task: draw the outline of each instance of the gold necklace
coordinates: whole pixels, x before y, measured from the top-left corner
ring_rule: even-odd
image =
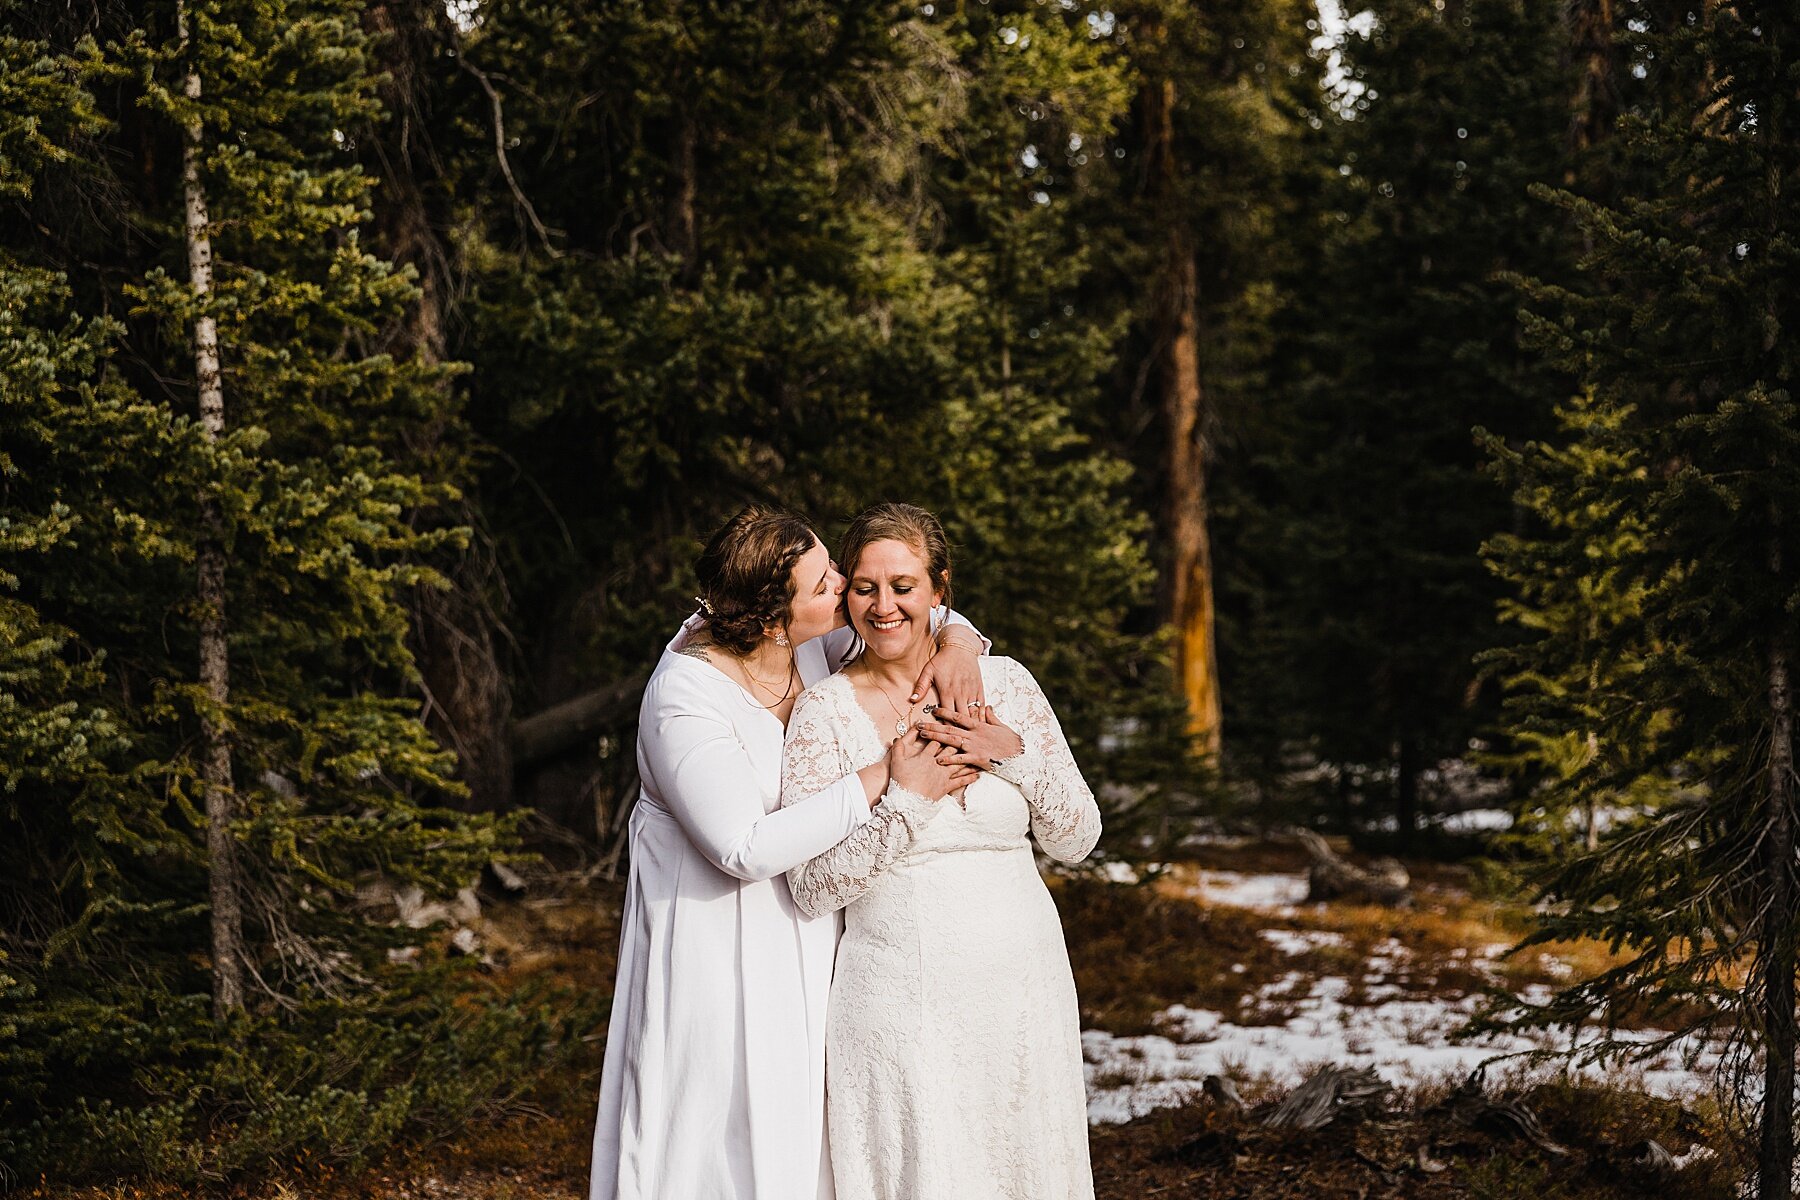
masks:
[[[774,688],[757,677],[751,669],[746,656],[738,659],[746,677],[775,699],[771,705],[759,705],[767,709],[778,706],[790,697],[796,669],[796,660],[790,657],[783,690],[778,696]]]
[[[912,725],[911,716],[914,707],[910,703],[904,714],[890,697],[884,686],[876,685],[878,692],[896,715],[897,719],[894,725],[896,737],[904,736],[906,732]]]

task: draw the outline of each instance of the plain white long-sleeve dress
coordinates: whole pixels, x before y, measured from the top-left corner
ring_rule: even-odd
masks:
[[[808,917],[794,905],[784,872],[836,843],[867,820],[870,810],[862,784],[851,771],[825,781],[800,803],[779,807],[783,723],[713,665],[681,651],[699,620],[691,618],[663,654],[646,687],[640,711],[638,762],[642,787],[628,826],[630,869],[621,922],[620,954],[596,1122],[590,1200],[828,1200],[834,1194],[824,1136],[824,1035],[839,917]],[[797,648],[802,682],[815,683],[836,668],[855,635],[842,630]]]
[[[1009,658],[982,659],[987,698],[1000,719],[1021,735],[1024,751],[967,787],[964,801],[932,801],[892,786],[869,819],[837,845],[788,874],[800,909],[820,915],[842,908],[846,917],[830,995],[826,1052],[830,1150],[838,1197],[850,1200],[1093,1200],[1077,1000],[1059,916],[1038,872],[1030,838],[1056,860],[1078,861],[1091,850],[1100,833],[1100,815],[1052,710],[1029,671]],[[783,792],[804,804],[820,783],[883,757],[887,739],[858,703],[849,679],[835,675],[805,692],[790,717]]]

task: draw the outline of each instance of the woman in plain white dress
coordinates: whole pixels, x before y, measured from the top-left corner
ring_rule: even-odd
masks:
[[[971,768],[937,764],[942,748],[915,741],[866,771],[840,773],[791,808],[777,808],[784,724],[803,685],[825,676],[843,655],[842,579],[809,526],[793,514],[756,506],[740,513],[713,538],[697,563],[703,611],[670,644],[647,685],[641,708],[638,757],[642,788],[629,825],[630,869],[595,1136],[590,1200],[792,1200],[833,1194],[823,1135],[823,1037],[837,919],[810,919],[795,908],[783,873],[858,828],[891,778],[937,795],[950,790]],[[939,634],[946,646],[916,685],[973,702],[980,698],[979,637],[964,624]]]
[[[1092,1200],[1077,1000],[1058,914],[1038,872],[1030,840],[1062,862],[1083,859],[1098,838],[1101,818],[1051,708],[1030,672],[1007,657],[981,659],[988,705],[974,716],[909,704],[907,682],[930,650],[928,611],[948,596],[949,564],[941,527],[929,513],[907,505],[883,505],[857,518],[843,545],[849,619],[867,647],[858,661],[804,693],[791,716],[782,797],[802,803],[825,782],[883,758],[912,737],[925,736],[956,747],[955,762],[982,770],[957,800],[914,793],[896,778],[868,819],[836,845],[788,874],[796,902],[808,914],[846,911],[827,1017],[827,1092],[831,1157],[840,1200]]]

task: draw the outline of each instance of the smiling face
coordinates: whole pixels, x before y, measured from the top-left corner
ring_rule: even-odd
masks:
[[[845,579],[832,562],[825,547],[815,538],[813,546],[796,564],[792,571],[793,598],[787,615],[786,633],[794,647],[842,626],[844,622],[840,601],[845,589]]]
[[[927,566],[919,551],[904,541],[885,539],[866,544],[851,567],[846,603],[850,622],[872,653],[885,660],[902,659],[918,653],[931,637],[930,610],[941,601],[941,594],[931,583]]]

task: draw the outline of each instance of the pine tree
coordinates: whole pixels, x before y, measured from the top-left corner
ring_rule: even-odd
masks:
[[[1236,456],[1263,403],[1274,282],[1293,245],[1290,175],[1305,127],[1305,106],[1313,80],[1303,21],[1310,6],[1274,0],[1198,5],[1179,0],[1152,0],[1095,13],[1089,20],[1118,48],[1134,90],[1133,106],[1111,148],[1112,186],[1082,215],[1088,239],[1099,247],[1087,301],[1123,303],[1132,320],[1093,433],[1134,460],[1138,501],[1155,515],[1160,618],[1172,628],[1190,727],[1210,754],[1221,749],[1227,714],[1235,721],[1256,704],[1260,680],[1225,689],[1222,677],[1247,647],[1218,629],[1229,624],[1233,592],[1245,574],[1246,548],[1232,540],[1233,476],[1249,467]]]
[[[8,182],[23,219],[6,222],[0,542],[18,597],[5,599],[0,702],[27,715],[0,737],[0,771],[20,785],[0,809],[0,950],[5,956],[0,1159],[15,1172],[150,1172],[188,1178],[254,1171],[305,1146],[321,1157],[357,1158],[407,1130],[457,1119],[527,1074],[551,1037],[539,1014],[504,1003],[462,1004],[468,988],[427,954],[418,968],[393,961],[387,951],[419,938],[358,901],[358,887],[380,880],[451,893],[511,844],[505,823],[456,813],[449,755],[422,725],[407,644],[409,595],[439,581],[422,559],[457,542],[456,530],[414,528],[414,515],[449,498],[449,488],[395,467],[407,432],[437,416],[447,365],[386,355],[375,342],[416,293],[412,280],[362,245],[370,183],[352,159],[351,134],[374,117],[375,69],[350,0],[197,0],[138,12],[105,8],[99,38],[82,42],[57,11],[26,9],[38,43],[7,42],[4,85],[33,105],[7,130]],[[220,835],[238,859],[242,916],[241,1011],[209,927]],[[231,689],[223,694],[200,653],[211,621],[231,659]],[[216,324],[218,388],[196,366],[195,329]],[[50,267],[88,254],[102,262],[76,285]],[[212,287],[193,286],[203,237],[212,245]],[[214,548],[215,595],[196,590],[196,575]],[[47,208],[72,193],[89,202],[61,220]],[[229,783],[229,820],[201,811]],[[221,744],[230,754],[230,778],[213,769]],[[131,187],[108,173],[127,162]]]
[[[503,554],[523,650],[517,705],[524,712],[640,677],[692,600],[687,567],[703,534],[746,499],[778,499],[809,512],[828,536],[865,503],[902,497],[938,510],[961,546],[959,600],[1007,649],[1043,671],[1058,702],[1135,712],[1164,651],[1156,639],[1122,628],[1148,594],[1147,535],[1124,488],[1126,466],[1092,439],[1123,318],[1114,300],[1084,307],[1081,282],[1098,268],[1088,198],[1130,91],[1115,50],[1080,10],[1014,3],[925,11],[911,5],[749,4],[702,11],[618,5],[599,23],[579,4],[506,3],[487,6],[462,45],[468,83],[452,127],[482,131],[457,151],[458,170],[487,181],[463,354],[474,363],[469,418],[498,451],[482,487]],[[535,781],[551,812],[572,824],[594,819],[572,804],[597,794],[608,829],[629,789],[630,710],[620,708]],[[472,72],[485,76],[501,101],[514,182],[549,236],[547,248],[494,158],[495,106]],[[603,731],[601,765],[585,758]]]
[[[1536,287],[1530,331],[1545,352],[1581,375],[1596,398],[1566,457],[1588,462],[1603,454],[1633,470],[1563,473],[1547,485],[1542,510],[1554,517],[1526,558],[1520,602],[1546,632],[1519,663],[1547,680],[1590,662],[1589,684],[1566,700],[1534,705],[1533,725],[1576,738],[1591,732],[1620,790],[1675,796],[1548,874],[1542,896],[1553,906],[1530,942],[1591,935],[1631,951],[1625,964],[1561,993],[1522,1020],[1564,1025],[1695,1002],[1740,1050],[1725,1085],[1733,1103],[1758,1111],[1758,1195],[1768,1200],[1792,1194],[1795,934],[1800,924],[1793,865],[1795,809],[1791,680],[1796,612],[1794,511],[1800,500],[1800,428],[1792,399],[1795,254],[1792,184],[1800,164],[1792,125],[1797,81],[1792,14],[1776,5],[1740,4],[1651,13],[1640,44],[1660,77],[1653,100],[1627,115],[1633,189],[1612,207],[1561,194],[1592,240],[1587,294]],[[1529,562],[1604,561],[1615,530],[1641,530],[1643,548],[1624,556],[1615,595],[1636,595],[1638,611],[1583,624],[1544,600],[1553,572]],[[1581,513],[1597,501],[1613,513],[1612,530],[1596,529]]]
[[[1500,618],[1525,630],[1529,640],[1492,651],[1486,657],[1503,679],[1506,748],[1493,759],[1535,785],[1516,807],[1514,827],[1504,841],[1530,863],[1565,861],[1576,852],[1596,850],[1604,826],[1673,798],[1642,765],[1640,753],[1654,746],[1665,716],[1652,708],[1620,712],[1619,699],[1630,696],[1656,647],[1643,641],[1643,569],[1647,530],[1620,496],[1648,473],[1623,431],[1631,413],[1601,406],[1588,394],[1558,412],[1563,445],[1533,442],[1516,451],[1497,438],[1484,439],[1521,512],[1528,515],[1533,532],[1496,534],[1485,549],[1492,567],[1514,593],[1500,604]]]
[[[1341,71],[1319,143],[1337,178],[1321,198],[1330,230],[1313,261],[1286,277],[1270,412],[1259,425],[1267,437],[1249,453],[1274,463],[1248,497],[1259,528],[1272,528],[1286,571],[1251,634],[1281,649],[1296,687],[1286,737],[1335,769],[1346,792],[1366,792],[1391,805],[1401,839],[1412,836],[1422,812],[1421,778],[1439,760],[1464,757],[1491,719],[1473,658],[1502,640],[1492,616],[1496,591],[1478,559],[1483,538],[1507,521],[1506,497],[1484,477],[1471,430],[1480,424],[1513,441],[1545,433],[1560,380],[1517,344],[1514,294],[1500,272],[1554,275],[1568,235],[1526,196],[1533,183],[1560,182],[1569,84],[1558,5],[1540,0],[1405,0],[1372,6],[1368,33],[1343,32]]]

